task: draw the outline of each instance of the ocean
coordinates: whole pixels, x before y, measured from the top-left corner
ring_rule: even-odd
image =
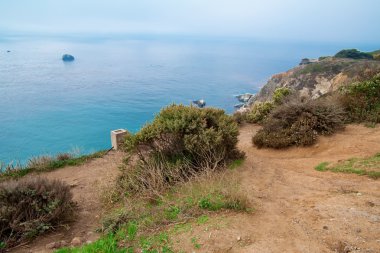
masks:
[[[233,95],[247,92],[256,93],[271,75],[287,70],[298,64],[303,57],[311,58],[326,55],[331,55],[348,45],[308,43],[287,43],[260,41],[250,39],[178,37],[132,36],[100,37],[90,36],[3,36],[0,39],[0,161],[25,163],[32,156],[79,150],[82,154],[110,148],[110,130],[122,128],[135,132],[154,117],[161,108],[172,103],[190,104],[191,99],[204,99],[208,106],[219,107],[232,114],[234,110],[233,105],[238,103]],[[75,56],[75,62],[65,63],[60,58],[67,53]],[[367,44],[359,49],[376,49]]]

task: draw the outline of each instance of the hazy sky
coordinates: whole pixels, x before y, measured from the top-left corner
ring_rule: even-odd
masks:
[[[132,0],[0,0],[0,31],[7,32],[18,32],[81,33],[134,33],[157,34],[176,34],[249,37],[267,39],[339,42],[343,41],[380,43],[380,17],[379,13],[380,5],[380,0]]]

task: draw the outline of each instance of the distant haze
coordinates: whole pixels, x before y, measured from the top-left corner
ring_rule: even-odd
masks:
[[[168,34],[233,37],[242,37],[275,40],[289,40],[323,42],[349,42],[376,43],[380,42],[380,35],[379,31],[380,17],[379,13],[380,5],[380,0],[232,0],[0,0],[0,32],[11,33],[43,33],[58,34],[79,33],[124,34],[128,33],[153,34]]]

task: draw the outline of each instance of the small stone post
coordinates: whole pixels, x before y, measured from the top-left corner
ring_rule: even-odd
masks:
[[[111,143],[114,150],[119,150],[123,142],[125,136],[128,132],[127,130],[123,129],[118,129],[116,130],[112,130],[111,133]]]

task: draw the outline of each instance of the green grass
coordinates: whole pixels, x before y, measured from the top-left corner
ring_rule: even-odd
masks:
[[[23,166],[18,164],[13,166],[11,165],[5,165],[0,163],[0,182],[5,181],[11,179],[17,179],[22,177],[30,173],[35,172],[45,172],[50,171],[68,166],[76,166],[81,165],[93,159],[103,157],[108,151],[100,151],[92,154],[75,157],[69,155],[67,159],[61,159],[63,160],[57,159],[59,155],[55,157],[45,156],[40,157],[32,158],[27,165]],[[38,162],[31,162],[33,160]]]
[[[196,237],[192,237],[191,239],[191,243],[192,243],[194,248],[196,249],[200,249],[201,248],[201,244],[198,243],[198,239]]]
[[[165,192],[153,199],[148,199],[141,196],[127,197],[123,200],[126,202],[124,207],[117,210],[104,219],[102,232],[106,234],[101,240],[94,243],[73,249],[66,248],[56,252],[57,253],[94,252],[111,252],[117,247],[118,252],[125,252],[130,253],[134,252],[155,253],[159,253],[163,252],[170,253],[174,252],[171,237],[179,233],[184,233],[192,230],[193,226],[200,226],[209,222],[209,213],[224,210],[243,212],[248,212],[252,210],[245,194],[239,191],[239,182],[240,178],[236,171],[226,170],[227,171],[204,175],[185,183],[176,186]],[[196,249],[202,247],[196,240],[193,244]]]
[[[121,229],[117,234],[110,234],[92,243],[76,248],[63,248],[54,252],[57,253],[133,253],[137,252],[148,253],[174,253],[170,245],[170,240],[169,236],[165,233],[159,233],[155,235],[141,238],[136,247],[131,245],[131,240],[126,237]]]
[[[340,162],[334,165],[328,166],[328,162],[324,162],[315,167],[316,170],[321,171],[329,171],[339,173],[348,173],[360,175],[367,176],[371,178],[376,179],[380,178],[380,153],[379,153],[371,157],[365,158],[352,158],[345,161]]]
[[[90,244],[83,246],[79,248],[63,248],[56,251],[54,252],[57,253],[109,253],[124,253],[128,252],[127,249],[120,249],[118,246],[118,241],[117,239],[114,235],[110,234]]]
[[[327,167],[329,163],[327,162],[323,162],[321,163],[314,168],[318,171],[326,171],[327,169]]]
[[[228,166],[229,169],[232,170],[233,170],[243,165],[243,164],[245,160],[246,159],[241,158],[243,159],[237,159],[231,162]]]

